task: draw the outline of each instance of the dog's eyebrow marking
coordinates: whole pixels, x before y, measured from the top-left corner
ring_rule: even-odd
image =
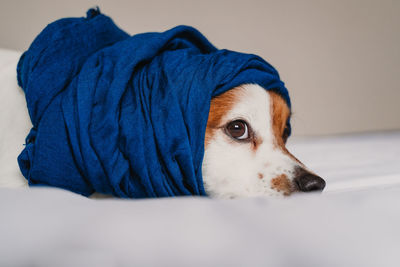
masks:
[[[263,179],[264,177],[265,176],[261,173],[258,173],[258,177],[259,179]]]
[[[211,100],[209,114],[206,128],[205,141],[205,148],[209,144],[213,137],[217,129],[221,128],[221,122],[223,118],[233,107],[237,102],[239,98],[239,94],[242,89],[243,88],[239,86],[227,91],[220,95],[215,97]]]

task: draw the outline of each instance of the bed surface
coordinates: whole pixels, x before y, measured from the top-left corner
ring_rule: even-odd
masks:
[[[224,201],[201,198],[180,198],[141,200],[92,200],[58,189],[0,189],[0,211],[1,215],[0,232],[0,266],[305,266],[399,266],[398,252],[400,245],[399,239],[400,209],[399,205],[400,187],[391,187],[384,189],[363,190],[336,194],[306,195],[285,199],[252,198]]]
[[[398,254],[400,247],[400,131],[324,137],[292,138],[287,147],[303,162],[326,180],[327,186],[323,194],[298,194],[286,199],[252,198],[225,201],[188,197],[184,198],[138,200],[90,199],[65,191],[51,188],[15,189],[0,188],[0,266],[400,266]],[[18,179],[20,186],[25,181],[17,169],[16,158],[20,151],[29,126],[22,92],[15,96],[9,90],[17,90],[16,81],[10,83],[8,77],[15,74],[15,63],[20,53],[0,49],[0,81],[2,85],[0,92],[0,121],[2,128],[0,135],[0,187]]]

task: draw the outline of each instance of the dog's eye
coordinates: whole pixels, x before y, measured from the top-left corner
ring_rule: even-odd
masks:
[[[239,140],[244,140],[249,138],[249,132],[248,128],[247,123],[241,120],[235,120],[237,121],[233,121],[227,124],[226,129],[227,133],[232,137]]]

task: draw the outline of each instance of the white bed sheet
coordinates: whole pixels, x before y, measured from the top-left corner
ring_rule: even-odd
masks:
[[[301,194],[285,199],[256,198],[222,201],[200,198],[186,198],[143,200],[91,200],[62,190],[49,188],[21,189],[0,189],[0,266],[399,266],[400,232],[400,132],[388,132],[328,137],[292,138],[288,145],[290,150],[308,166],[323,177],[328,183],[323,194]],[[18,169],[16,158],[23,147],[23,141],[30,127],[22,92],[11,77],[15,77],[15,65],[20,53],[0,49],[0,126],[0,187],[16,181],[22,186],[25,182]]]
[[[400,187],[321,195],[304,195],[286,199],[255,198],[221,201],[202,198],[179,198],[144,200],[91,200],[65,191],[54,189],[0,189],[0,266],[280,266],[320,266],[400,266],[399,254],[400,242],[400,208],[399,203]]]

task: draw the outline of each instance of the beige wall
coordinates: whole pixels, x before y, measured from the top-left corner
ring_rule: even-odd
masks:
[[[161,0],[129,1],[85,1],[71,0],[67,1],[41,0],[32,1],[10,0],[0,0],[0,47],[24,50],[44,26],[53,20],[67,16],[84,16],[87,8],[98,4],[103,12],[113,17],[115,22],[131,34],[147,31],[162,31],[179,24],[188,24],[196,27],[206,35],[217,47],[258,54],[277,67],[292,96],[294,116],[294,133],[300,135],[342,133],[361,131],[400,129],[400,1],[365,1],[310,1],[212,1],[208,0],[196,1]]]

